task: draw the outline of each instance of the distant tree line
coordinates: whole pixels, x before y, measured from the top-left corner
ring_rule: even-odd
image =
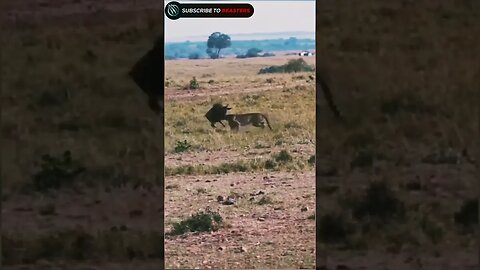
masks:
[[[174,43],[167,43],[166,48],[165,59],[187,58],[192,59],[210,58],[215,59],[222,57],[222,55],[235,55],[239,58],[274,56],[269,51],[303,50],[310,50],[315,49],[315,41],[312,39],[298,39],[294,37],[286,39],[249,40],[244,40],[232,41],[229,35],[218,32],[213,32],[208,38],[207,42],[190,42],[190,41]]]

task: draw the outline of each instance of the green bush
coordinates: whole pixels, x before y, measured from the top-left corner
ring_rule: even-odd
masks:
[[[173,230],[168,234],[173,235],[179,235],[184,234],[188,232],[201,232],[216,231],[223,222],[223,219],[219,213],[212,211],[208,210],[204,212],[202,211],[193,215],[185,220],[173,224]]]
[[[40,166],[41,170],[33,175],[33,189],[37,191],[45,191],[51,189],[58,189],[64,186],[68,186],[73,184],[77,180],[79,175],[85,171],[85,168],[75,163],[72,159],[70,151],[65,151],[62,156],[58,157],[53,157],[47,154],[42,156],[42,162]]]
[[[307,64],[303,58],[298,58],[300,59],[295,59],[289,60],[287,64],[279,66],[272,66],[264,68],[262,68],[259,72],[259,74],[276,73],[283,73],[304,72],[310,72],[314,71],[314,67],[311,66]]]

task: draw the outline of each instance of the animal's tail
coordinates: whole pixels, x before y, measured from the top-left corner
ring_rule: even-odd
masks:
[[[271,129],[269,130],[273,130],[266,115],[265,114],[261,114],[265,119],[269,128]]]
[[[333,99],[331,92],[328,86],[321,76],[318,75],[321,75],[317,73],[316,79],[318,84],[319,84],[322,89],[326,100],[330,108],[334,114],[337,118],[342,118],[342,116],[340,112],[334,102]]]

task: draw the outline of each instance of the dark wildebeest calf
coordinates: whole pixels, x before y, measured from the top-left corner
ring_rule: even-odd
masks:
[[[220,121],[222,120],[226,120],[227,111],[232,109],[228,107],[228,103],[225,107],[221,103],[217,103],[212,106],[212,107],[205,115],[206,118],[210,121],[211,125],[211,126],[215,128],[215,123],[219,122],[224,128],[226,126]]]

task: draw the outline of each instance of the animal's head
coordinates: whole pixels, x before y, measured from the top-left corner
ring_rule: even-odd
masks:
[[[148,96],[148,105],[152,111],[159,114],[163,114],[164,90],[163,80],[164,72],[163,62],[164,48],[164,39],[162,34],[154,44],[153,48],[149,50],[146,54],[139,59],[131,69],[128,74],[142,91]]]
[[[231,108],[227,106],[229,105],[224,106],[220,103],[217,103],[212,106],[212,107],[205,115],[205,116],[212,124],[218,122],[222,120],[225,120],[226,115],[228,110],[231,110]]]

